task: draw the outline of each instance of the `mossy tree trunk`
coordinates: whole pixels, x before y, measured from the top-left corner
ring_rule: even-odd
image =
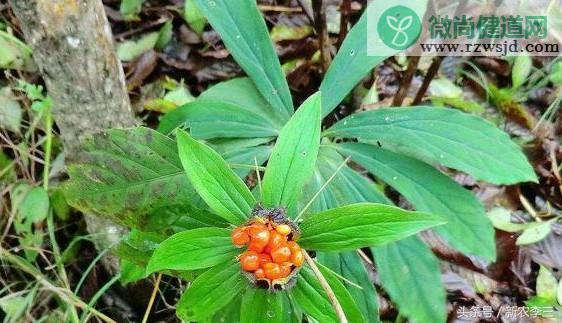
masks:
[[[113,127],[128,127],[134,125],[135,121],[131,108],[122,67],[115,53],[110,25],[107,20],[101,0],[10,0],[11,6],[20,23],[26,42],[33,48],[33,57],[39,68],[46,85],[48,94],[54,100],[53,115],[63,140],[67,161],[72,159],[79,148],[80,139],[85,135]],[[86,215],[87,230],[96,236],[98,248],[106,248],[120,238],[124,229],[102,219]],[[112,271],[117,270],[117,262],[113,259],[106,262],[106,267]]]

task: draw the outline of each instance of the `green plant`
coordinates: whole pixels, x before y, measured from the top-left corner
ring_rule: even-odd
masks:
[[[321,97],[310,98],[295,114],[291,96],[264,22],[254,2],[248,0],[236,2],[195,0],[196,4],[214,29],[218,31],[230,52],[249,77],[226,81],[212,87],[193,101],[166,114],[162,119],[157,132],[144,128],[125,130],[111,130],[88,140],[77,163],[69,167],[71,180],[66,189],[68,200],[78,208],[109,217],[135,229],[118,248],[118,252],[127,263],[127,281],[148,275],[143,268],[153,262],[153,254],[170,235],[213,227],[226,228],[232,223],[238,225],[244,222],[254,206],[255,195],[269,207],[284,206],[288,215],[302,214],[303,221],[312,221],[317,213],[355,203],[373,203],[392,204],[377,184],[362,174],[360,168],[347,165],[349,158],[371,174],[379,184],[385,184],[402,194],[417,210],[433,213],[446,219],[448,224],[437,227],[434,231],[451,246],[459,251],[493,261],[496,255],[493,228],[482,206],[472,194],[432,165],[440,165],[468,173],[476,179],[497,184],[512,184],[522,181],[537,181],[532,169],[516,144],[492,124],[478,117],[455,110],[435,107],[386,108],[351,115],[320,133],[307,128],[312,124],[320,130],[320,118],[329,115],[348,93],[372,68],[387,57],[367,56],[367,16],[363,16],[348,34],[320,86]],[[421,321],[445,322],[445,292],[441,282],[438,260],[419,237],[413,237],[383,246],[366,242],[352,247],[371,247],[382,283],[402,315]],[[334,279],[332,288],[350,296],[366,321],[378,322],[376,293],[358,254],[353,249],[342,253],[319,249],[316,258],[344,282]],[[242,179],[254,170],[257,179],[267,161],[267,167],[261,193],[258,187],[251,196],[242,182],[234,180],[225,163]],[[236,316],[240,307],[250,306],[246,298],[266,303],[267,294],[258,297],[254,294],[227,303],[221,293],[222,314]],[[280,176],[290,172],[280,167],[303,151],[316,162],[304,164],[296,169],[300,174],[294,177]],[[198,275],[199,268],[164,268],[189,280]],[[195,162],[196,154],[187,156],[182,153],[194,148],[209,152],[210,160]],[[217,202],[234,200],[242,206],[235,212],[225,207],[217,208]],[[328,310],[324,307],[305,313],[321,320]],[[232,182],[238,183],[221,189],[228,194],[213,198],[211,191]],[[309,117],[300,111],[314,105],[322,112],[316,116],[308,109]],[[169,136],[179,132],[180,153]],[[191,139],[205,140],[220,156]],[[301,299],[300,307],[313,307],[316,301],[306,303]],[[422,17],[425,4],[420,1],[417,14]],[[286,136],[282,135],[295,123],[299,124]],[[282,145],[291,153],[277,154]],[[212,270],[227,270],[216,262]],[[190,135],[183,134],[178,128],[189,129]],[[313,151],[310,144],[322,141]],[[220,174],[226,176],[220,182],[215,179]],[[184,177],[183,168],[188,172],[189,181]],[[221,272],[228,278],[232,272]]]

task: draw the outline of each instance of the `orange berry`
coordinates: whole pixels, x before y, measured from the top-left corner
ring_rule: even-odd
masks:
[[[281,277],[281,269],[279,265],[275,263],[267,263],[263,265],[263,268],[266,278],[273,280],[277,279]]]
[[[265,248],[269,242],[270,238],[270,233],[265,226],[261,227],[255,226],[249,228],[250,236],[250,243],[253,244],[258,247]]]
[[[260,268],[259,268],[254,272],[256,279],[263,279],[265,278],[265,274],[264,269]]]
[[[274,262],[278,263],[282,263],[290,260],[291,258],[291,251],[288,246],[283,246],[281,247],[276,249],[271,252],[271,256]]]
[[[296,253],[300,251],[301,249],[299,245],[294,241],[289,241],[287,244],[287,245],[291,251],[291,253]]]
[[[258,255],[259,259],[260,266],[263,266],[265,263],[272,262],[272,259],[270,255],[265,253],[261,253]]]
[[[281,277],[279,278],[284,278],[290,275],[290,274],[292,270],[292,263],[288,262],[285,262],[280,266],[281,270]]]
[[[275,228],[278,233],[284,236],[288,236],[291,232],[292,231],[290,226],[285,224],[280,224],[282,225],[279,225]]]
[[[251,241],[248,246],[248,250],[255,251],[253,252],[260,253],[264,252],[264,246],[258,243]]]
[[[245,229],[244,227],[238,227],[233,230],[231,235],[232,241],[235,246],[239,247],[243,246],[249,242],[249,238],[248,233]]]
[[[268,248],[270,252],[279,248],[287,244],[286,237],[275,231],[272,231],[270,235],[270,239],[268,244],[266,248],[266,251]]]
[[[300,250],[291,255],[291,261],[295,266],[299,267],[304,263],[305,257],[304,259],[304,254],[302,250]]]
[[[247,251],[243,253],[242,253],[239,259],[243,270],[248,271],[254,271],[258,269],[260,265],[259,258],[257,253],[253,251]]]

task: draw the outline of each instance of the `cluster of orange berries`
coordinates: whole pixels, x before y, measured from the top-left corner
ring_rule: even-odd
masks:
[[[235,228],[231,235],[233,244],[238,247],[248,246],[248,250],[242,253],[239,257],[242,269],[247,272],[253,273],[257,280],[266,280],[270,283],[275,280],[286,278],[292,273],[293,269],[302,265],[304,261],[304,255],[303,251],[298,244],[290,239],[292,230],[290,226],[286,224],[278,224],[271,221],[260,218],[248,225]]]

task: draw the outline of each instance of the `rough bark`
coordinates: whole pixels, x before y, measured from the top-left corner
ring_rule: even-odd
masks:
[[[134,125],[135,121],[131,108],[122,67],[115,53],[110,26],[107,20],[101,0],[10,0],[11,6],[20,23],[26,42],[33,48],[33,57],[39,68],[47,87],[48,95],[52,97],[54,103],[53,112],[54,119],[60,131],[68,161],[72,159],[79,148],[80,138],[87,134],[114,127],[126,127]],[[96,236],[98,248],[106,248],[120,238],[124,229],[105,220],[86,215],[87,230]],[[118,267],[114,258],[107,265],[114,270]]]

